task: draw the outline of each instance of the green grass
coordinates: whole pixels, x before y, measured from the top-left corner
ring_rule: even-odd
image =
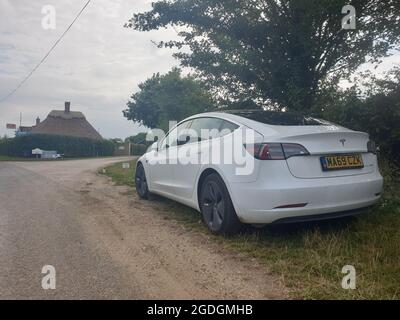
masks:
[[[127,169],[123,169],[122,167],[122,163],[117,163],[105,168],[100,170],[99,173],[104,174],[110,176],[116,185],[127,185],[133,187],[135,186],[134,179],[136,160],[129,162],[131,168]]]
[[[367,214],[357,217],[327,222],[268,227],[261,229],[250,228],[239,235],[228,238],[211,235],[212,239],[236,251],[256,259],[274,272],[289,289],[291,298],[312,299],[400,299],[400,218],[399,171],[383,162],[381,166],[385,179],[385,192],[382,201]],[[194,210],[174,202],[155,196],[155,201],[163,202],[166,208],[159,213],[169,219],[173,219],[197,232],[208,232],[200,222],[200,215]],[[135,163],[131,162],[130,170],[123,169],[119,163],[106,168],[106,173],[118,184],[134,185],[133,179]],[[341,270],[344,265],[354,265],[357,275],[356,290],[344,290],[341,286],[342,275]]]

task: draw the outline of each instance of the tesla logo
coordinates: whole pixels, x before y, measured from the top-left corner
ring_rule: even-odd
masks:
[[[343,147],[346,141],[346,139],[340,139],[339,141],[340,141],[342,145]]]

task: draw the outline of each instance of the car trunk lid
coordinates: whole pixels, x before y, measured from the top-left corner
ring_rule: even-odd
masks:
[[[292,175],[298,178],[324,178],[372,173],[375,169],[376,163],[376,159],[374,155],[367,152],[367,145],[369,138],[367,133],[354,131],[335,125],[313,126],[272,126],[260,124],[256,130],[263,134],[265,142],[297,143],[303,146],[308,150],[310,154],[306,156],[295,156],[287,159],[287,164]],[[363,168],[344,169],[340,169],[332,171],[324,171],[321,164],[321,157],[332,155],[353,155],[360,154],[364,164]]]

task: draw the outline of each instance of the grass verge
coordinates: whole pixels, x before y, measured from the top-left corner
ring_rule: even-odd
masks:
[[[309,299],[400,299],[400,218],[399,173],[397,169],[384,162],[380,166],[385,179],[385,193],[380,204],[370,209],[368,213],[357,217],[326,222],[288,225],[284,226],[271,226],[260,229],[249,228],[241,234],[230,238],[225,238],[211,235],[213,240],[259,261],[267,266],[282,279],[284,284],[288,287],[292,298]],[[164,201],[167,210],[159,213],[178,221],[198,232],[208,232],[199,221],[199,214],[192,209],[174,202],[156,197],[156,201]],[[107,167],[103,173],[111,177],[116,184],[134,186],[135,161],[131,161],[129,169],[123,169],[120,163]],[[342,267],[346,265],[353,265],[356,270],[356,290],[345,290],[340,286],[343,276]]]

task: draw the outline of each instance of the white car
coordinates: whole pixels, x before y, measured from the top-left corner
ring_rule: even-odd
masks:
[[[135,178],[136,188],[140,197],[147,199],[150,193],[159,194],[189,206],[201,212],[204,223],[213,233],[228,234],[238,232],[243,223],[257,225],[327,219],[357,214],[378,201],[381,195],[383,180],[378,168],[375,144],[369,140],[368,134],[351,130],[326,121],[290,113],[255,110],[237,110],[229,112],[213,112],[196,115],[183,120],[162,139],[155,143],[143,156],[138,159]],[[223,157],[216,161],[210,161],[217,153],[232,149],[231,144],[244,158],[237,161]],[[205,137],[201,133],[201,129],[213,129],[213,133]],[[192,161],[195,154],[200,161]],[[249,139],[244,131],[251,133]]]

